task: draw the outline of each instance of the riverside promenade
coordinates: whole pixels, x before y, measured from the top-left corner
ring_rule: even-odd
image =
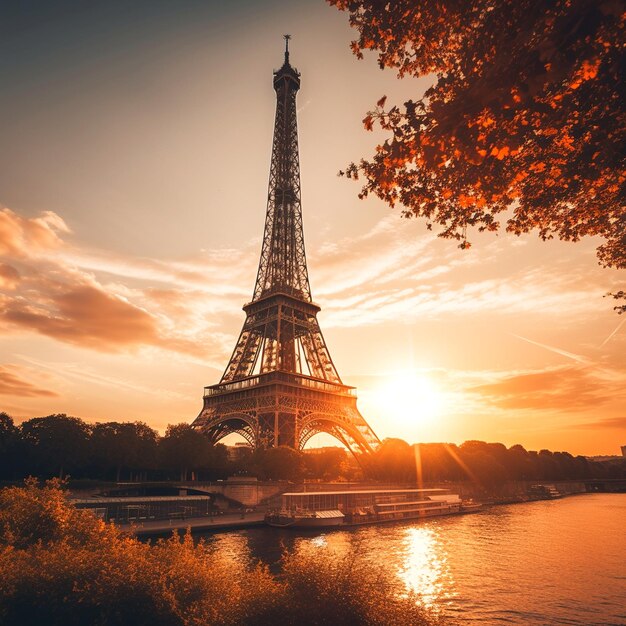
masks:
[[[193,531],[212,532],[229,531],[263,525],[264,521],[265,511],[255,511],[247,513],[235,513],[209,517],[205,516],[197,517],[180,518],[165,520],[153,520],[131,523],[117,524],[118,528],[137,537],[166,537],[171,535],[173,531],[184,532],[189,528]]]

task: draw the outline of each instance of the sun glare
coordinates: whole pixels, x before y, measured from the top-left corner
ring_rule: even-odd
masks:
[[[392,376],[376,391],[377,403],[384,408],[386,413],[399,423],[407,424],[411,422],[422,425],[428,424],[441,414],[444,403],[444,396],[437,384],[428,375],[417,372],[406,371]]]

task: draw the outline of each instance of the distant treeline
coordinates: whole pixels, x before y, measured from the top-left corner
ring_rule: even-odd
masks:
[[[238,450],[237,459],[230,459],[227,447],[221,444],[212,445],[204,434],[185,423],[169,425],[164,436],[143,422],[109,422],[90,424],[78,418],[60,414],[28,419],[17,426],[7,413],[0,413],[0,480],[18,480],[30,476],[44,478],[69,476],[73,479],[92,479],[109,481],[222,479],[232,475],[250,475],[265,479],[280,479],[297,480],[305,477],[335,479],[340,477],[357,478],[358,465],[341,450],[328,450],[321,454],[310,455],[285,447],[266,450]]]
[[[410,445],[399,439],[387,439],[381,445],[371,462],[375,467],[371,468],[384,480],[399,482],[412,481],[417,476],[426,482],[460,481],[469,480],[490,489],[509,481],[548,480],[552,481],[600,478],[626,478],[626,459],[618,458],[613,461],[596,462],[581,456],[574,456],[567,452],[553,452],[548,450],[528,451],[521,445],[514,445],[508,448],[500,443],[487,443],[480,441],[468,441],[458,446],[453,444],[431,443]]]
[[[356,459],[339,447],[306,453],[285,447],[254,451],[240,448],[235,458],[229,458],[227,446],[211,444],[205,435],[185,423],[168,426],[164,436],[142,422],[109,422],[90,424],[78,418],[60,414],[30,419],[16,425],[9,415],[0,412],[0,480],[20,480],[30,475],[44,478],[70,475],[74,479],[91,479],[109,481],[132,480],[217,480],[233,475],[249,475],[264,479],[280,479],[296,481],[304,479],[339,480],[372,479],[399,483],[464,481],[469,480],[490,489],[511,480],[574,480],[596,478],[626,478],[626,460],[597,462],[565,452],[527,451],[520,444],[508,448],[502,444],[468,441],[460,445],[436,443],[410,445],[401,439],[385,439],[374,455],[358,455]]]

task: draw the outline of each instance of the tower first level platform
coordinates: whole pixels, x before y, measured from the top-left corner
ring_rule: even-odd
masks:
[[[209,433],[211,439],[214,443],[228,434],[236,433],[242,436],[254,447],[271,447],[285,445],[301,450],[313,435],[322,432],[332,435],[353,452],[370,452],[378,445],[378,440],[358,411],[356,404],[356,390],[352,387],[290,372],[276,371],[206,387],[204,395],[204,406],[194,425]]]

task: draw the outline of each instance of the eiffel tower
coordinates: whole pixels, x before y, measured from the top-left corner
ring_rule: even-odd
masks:
[[[229,362],[219,383],[204,388],[204,407],[192,425],[206,433],[214,443],[229,434],[238,433],[253,447],[272,447],[284,445],[301,450],[310,438],[317,433],[329,433],[353,452],[369,453],[379,445],[379,440],[357,409],[355,388],[343,384],[334,365],[316,317],[321,308],[312,301],[306,261],[303,233],[296,110],[296,95],[300,85],[300,73],[289,64],[289,38],[286,34],[284,65],[272,75],[277,100],[264,236],[259,266],[252,301],[245,305],[246,320]]]

